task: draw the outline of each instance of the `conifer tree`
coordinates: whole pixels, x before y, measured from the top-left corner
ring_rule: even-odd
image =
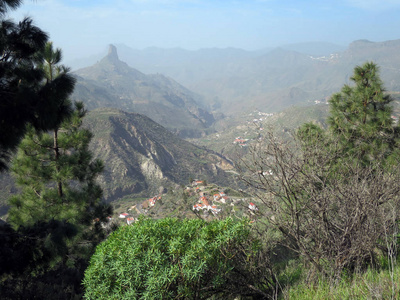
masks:
[[[355,67],[353,76],[351,79],[356,85],[352,87],[346,85],[342,88],[341,92],[333,95],[330,101],[331,110],[328,122],[331,131],[334,135],[339,137],[344,151],[351,156],[357,156],[365,163],[372,160],[379,159],[385,160],[391,157],[397,151],[400,134],[399,128],[393,124],[391,103],[393,100],[390,95],[386,94],[381,80],[379,76],[379,69],[377,65],[371,62],[367,62],[362,66]]]
[[[1,0],[0,3],[0,16],[4,15],[7,11],[14,9],[16,9],[20,5],[22,1],[20,0]]]
[[[392,118],[392,105],[393,99],[390,95],[386,93],[379,75],[379,69],[377,65],[372,62],[368,62],[363,65],[355,67],[353,76],[351,78],[355,85],[354,86],[344,85],[341,92],[332,95],[330,102],[330,114],[327,121],[328,127],[326,131],[313,124],[304,124],[298,132],[298,136],[306,145],[317,144],[321,146],[334,142],[336,145],[335,151],[340,154],[339,160],[347,159],[356,160],[365,165],[367,165],[373,161],[381,160],[385,162],[392,162],[399,155],[400,129],[394,122]],[[336,161],[336,156],[332,153],[333,162]],[[333,148],[331,144],[329,148]]]
[[[24,135],[28,124],[32,125],[35,129],[45,131],[53,128],[62,121],[62,113],[55,113],[55,109],[59,109],[58,103],[53,99],[62,99],[73,91],[74,80],[68,73],[64,72],[52,80],[47,80],[42,65],[43,57],[40,53],[46,53],[46,44],[48,40],[48,35],[35,25],[31,18],[25,18],[18,23],[5,19],[6,14],[9,10],[17,8],[23,1],[8,0],[0,2],[0,120],[0,171],[7,169],[7,164],[13,152]],[[64,92],[64,96],[59,94]]]
[[[11,168],[16,180],[22,191],[10,199],[9,221],[16,230],[45,224],[49,224],[49,235],[53,241],[47,245],[61,249],[54,249],[55,257],[65,260],[79,239],[85,239],[95,244],[103,237],[99,222],[104,220],[110,213],[110,207],[101,203],[102,190],[95,181],[96,177],[104,169],[101,161],[92,159],[92,155],[88,148],[92,135],[90,131],[82,128],[82,120],[86,113],[82,103],[76,103],[74,108],[68,98],[70,89],[58,84],[58,77],[68,78],[68,69],[59,64],[62,52],[58,49],[54,50],[50,42],[41,55],[42,67],[46,80],[45,84],[49,89],[45,97],[52,102],[48,107],[53,107],[53,129],[49,132],[43,132],[36,130],[32,125],[28,126],[27,133],[21,142],[18,151]],[[64,226],[65,230],[52,230],[55,221]],[[99,220],[93,228],[92,223],[95,218]],[[75,240],[70,238],[75,235]]]
[[[42,86],[43,75],[42,71],[36,67],[37,61],[36,54],[43,49],[48,38],[46,34],[33,24],[31,19],[26,18],[17,24],[9,20],[0,20],[0,27],[0,125],[0,171],[5,169],[11,153],[16,147],[23,136],[27,123],[33,123],[41,117],[44,117],[42,121],[46,119],[44,115],[40,112],[46,101],[40,101],[39,91]],[[0,4],[0,12],[2,7]]]
[[[85,112],[81,103],[76,103],[76,108],[72,115],[58,128],[54,130],[52,134],[46,133],[37,133],[31,126],[20,145],[17,155],[12,164],[11,169],[16,179],[17,183],[22,189],[22,193],[12,197],[10,202],[11,206],[8,219],[14,227],[34,225],[38,221],[64,220],[71,223],[80,223],[84,214],[95,207],[102,195],[101,189],[95,181],[96,177],[103,169],[103,163],[98,160],[92,160],[92,156],[88,148],[92,134],[87,130],[80,127]]]

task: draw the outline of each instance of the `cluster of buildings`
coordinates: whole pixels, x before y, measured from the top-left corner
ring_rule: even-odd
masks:
[[[336,60],[341,57],[340,56],[339,53],[334,53],[327,56],[322,56],[318,57],[310,56],[309,55],[310,59],[315,60],[323,61],[327,62],[331,61]]]
[[[128,214],[129,213],[121,213],[119,216],[120,219],[125,219],[128,226],[129,225],[130,225],[136,221],[136,219]]]
[[[186,186],[186,192],[188,192],[190,196],[198,197],[198,201],[192,206],[192,210],[196,212],[204,212],[206,215],[211,214],[215,216],[219,214],[222,210],[218,204],[227,204],[231,201],[230,206],[245,199],[231,199],[222,191],[215,187],[207,187],[206,182],[202,180],[193,180],[190,186]],[[154,206],[159,201],[162,199],[162,194],[147,199],[140,204],[132,206],[127,212],[119,213],[119,219],[123,220],[129,226],[138,220],[134,217],[128,212],[134,208],[140,214],[145,213]],[[250,202],[248,206],[248,211],[254,215],[258,211],[258,207],[254,203]],[[111,216],[109,222],[111,224]]]
[[[267,113],[256,111],[253,113],[248,114],[251,116],[255,116],[252,121],[253,123],[257,123],[261,122],[266,119],[266,118],[271,117],[275,114],[271,113]],[[250,123],[249,121],[248,124]]]
[[[192,210],[196,212],[212,213],[214,216],[220,213],[223,210],[215,203],[227,204],[229,199],[233,201],[229,204],[233,206],[235,202],[239,202],[245,200],[243,199],[238,200],[230,199],[223,191],[219,191],[216,189],[211,189],[215,192],[213,193],[205,190],[204,186],[204,182],[196,180],[192,182],[192,187],[187,187],[187,193],[188,191],[190,196],[194,192],[198,197],[198,201],[192,206]],[[248,208],[249,212],[253,214],[258,211],[258,207],[252,202],[250,202],[247,208]]]
[[[152,207],[155,206],[156,202],[162,199],[161,193],[160,195],[155,196],[145,200],[141,205],[141,207],[144,211],[145,212]],[[128,213],[121,213],[119,216],[120,219],[125,219],[127,225],[131,225],[133,223],[137,221],[137,219],[133,217]],[[131,209],[135,207],[140,214],[140,210],[137,209],[136,206],[133,206]]]
[[[244,147],[248,146],[247,143],[248,139],[244,139],[240,137],[237,137],[233,142],[233,144],[237,144],[242,147]]]
[[[221,210],[221,209],[211,203],[210,202],[206,197],[202,197],[199,199],[199,203],[197,203],[193,206],[193,210],[196,211],[203,211],[205,210],[212,213],[213,215],[217,215]]]
[[[216,215],[221,212],[221,208],[220,208],[212,202],[217,202],[226,203],[226,202],[229,198],[223,192],[219,192],[215,194],[212,196],[209,195],[200,188],[200,185],[204,185],[204,181],[193,181],[191,186],[196,187],[195,191],[199,198],[198,202],[192,207],[193,210],[198,212],[200,211],[209,212],[213,214],[214,215]]]
[[[155,205],[157,201],[161,200],[162,199],[162,195],[160,194],[158,195],[153,197],[145,200],[142,204],[141,207],[145,210],[147,210]]]
[[[253,116],[253,114],[256,116],[258,115],[259,116],[270,117],[274,115],[273,113],[266,113],[258,111],[254,111],[254,113],[252,113],[249,114],[249,116]]]

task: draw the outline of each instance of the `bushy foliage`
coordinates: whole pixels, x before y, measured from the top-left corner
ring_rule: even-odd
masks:
[[[114,233],[104,242],[97,247],[96,252],[91,259],[90,265],[85,274],[84,285],[86,289],[85,299],[205,299],[213,295],[217,295],[226,299],[235,295],[246,295],[267,298],[272,280],[267,277],[267,268],[260,270],[257,259],[258,252],[257,243],[250,242],[250,229],[248,221],[234,221],[230,218],[220,221],[207,222],[197,219],[177,219],[168,218],[159,220],[143,219],[131,226],[124,226]]]

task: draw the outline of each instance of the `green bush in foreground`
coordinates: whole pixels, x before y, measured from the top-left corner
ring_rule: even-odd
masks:
[[[116,231],[104,242],[98,246],[95,253],[85,274],[84,282],[86,299],[203,299],[216,295],[225,299],[238,295],[245,295],[263,299],[268,298],[267,290],[273,285],[266,274],[267,267],[258,268],[258,261],[266,261],[257,252],[257,243],[249,242],[250,227],[248,221],[234,221],[230,218],[220,221],[207,222],[197,219],[188,219],[180,220],[172,218],[160,219],[162,220],[143,219],[131,226],[125,226]]]

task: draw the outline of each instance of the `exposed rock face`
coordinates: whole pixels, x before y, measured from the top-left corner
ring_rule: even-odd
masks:
[[[111,201],[130,194],[147,196],[152,193],[157,193],[160,187],[173,186],[177,184],[187,184],[189,177],[196,178],[201,177],[213,182],[229,185],[233,180],[224,170],[232,168],[232,163],[220,155],[203,149],[181,139],[150,119],[142,115],[124,112],[113,109],[99,109],[89,113],[85,120],[85,126],[95,134],[91,144],[91,149],[97,158],[103,159],[105,166],[105,171],[100,178],[100,182],[104,189],[106,200]]]
[[[110,43],[108,52],[107,56],[111,59],[109,60],[119,61],[119,57],[118,56],[116,47]]]

